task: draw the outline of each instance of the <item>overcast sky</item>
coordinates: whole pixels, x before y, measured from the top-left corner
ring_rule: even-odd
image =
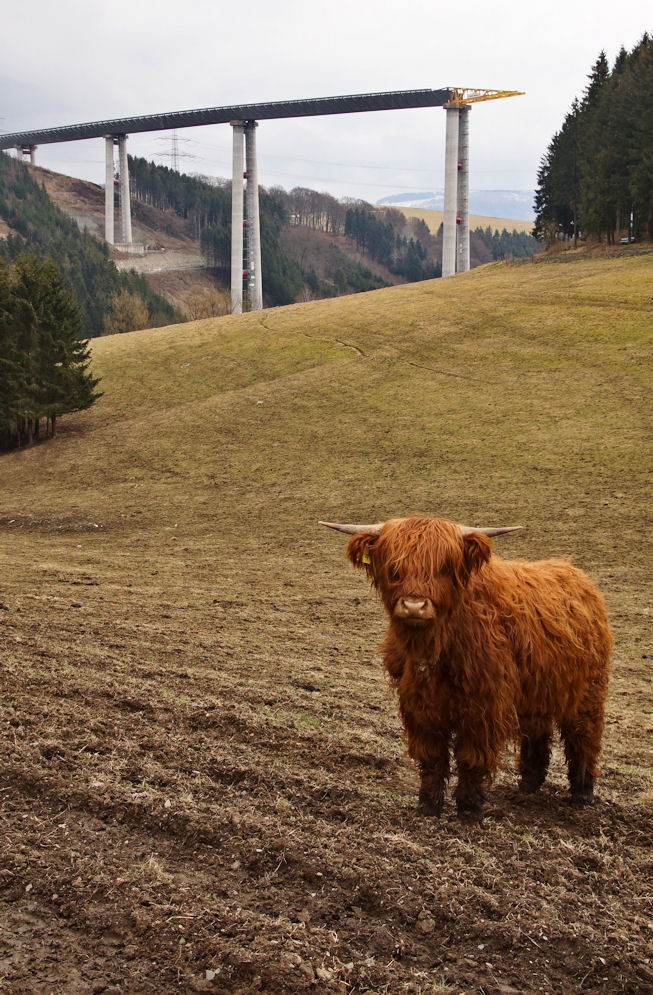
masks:
[[[476,105],[471,116],[471,188],[533,190],[540,158],[575,97],[582,94],[588,72],[602,48],[612,63],[622,44],[630,50],[653,24],[648,0],[555,0],[539,4],[523,0],[286,0],[231,3],[216,0],[26,0],[5,17],[0,45],[0,131],[11,132],[111,118],[234,104],[383,91],[458,86],[525,91],[527,95]],[[341,196],[361,197],[371,202],[404,191],[429,191],[443,187],[445,115],[439,107],[260,123],[257,136],[260,182],[267,186],[307,186]],[[228,177],[231,169],[231,130],[227,124],[178,131],[181,170]],[[41,147],[36,154],[38,165],[104,183],[104,143],[96,139]],[[170,165],[170,133],[131,136],[129,152]]]

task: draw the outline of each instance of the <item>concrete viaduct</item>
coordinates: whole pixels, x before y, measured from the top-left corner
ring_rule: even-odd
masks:
[[[442,275],[449,276],[470,269],[469,240],[469,110],[472,102],[516,95],[518,91],[480,90],[445,88],[387,92],[218,107],[85,123],[26,132],[0,134],[0,150],[16,149],[20,158],[28,156],[34,164],[36,148],[40,145],[103,137],[106,150],[105,221],[105,240],[128,251],[132,237],[127,150],[128,134],[169,130],[229,122],[233,130],[231,274],[231,313],[242,313],[244,298],[250,311],[263,307],[256,141],[256,127],[259,120],[354,113],[408,108],[443,107],[446,111],[445,185],[444,204]],[[120,240],[117,244],[114,235],[114,148],[118,145],[120,225]]]

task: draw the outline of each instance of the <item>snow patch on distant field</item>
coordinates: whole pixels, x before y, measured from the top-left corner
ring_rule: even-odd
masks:
[[[474,214],[530,221],[534,219],[533,203],[534,199],[534,191],[506,190],[470,190],[470,212]],[[401,206],[431,210],[444,210],[444,190],[427,192],[408,192],[385,197],[376,202],[380,205],[401,207]]]

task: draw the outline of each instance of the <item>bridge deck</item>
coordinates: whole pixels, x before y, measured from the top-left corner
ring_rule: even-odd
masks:
[[[111,135],[119,135],[186,128],[201,125],[227,123],[233,120],[258,120],[329,115],[411,108],[444,106],[450,99],[454,91],[446,88],[437,90],[428,89],[387,92],[217,107],[136,117],[114,119],[8,134],[0,134],[0,149],[8,149],[23,145],[38,145],[87,139]]]

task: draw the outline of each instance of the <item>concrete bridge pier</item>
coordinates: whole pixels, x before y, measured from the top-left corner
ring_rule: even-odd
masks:
[[[445,182],[444,201],[442,271],[443,277],[453,275],[457,272],[467,272],[470,268],[469,199],[469,106],[462,104],[453,104],[449,103],[444,105],[446,112]]]
[[[127,135],[105,135],[105,239],[107,243],[112,245],[116,244],[115,239],[114,215],[115,213],[114,146],[118,145],[120,244],[132,245],[132,232],[127,147]]]
[[[127,135],[118,135],[119,159],[119,176],[120,182],[119,191],[121,231],[121,242],[128,245],[132,245],[132,231],[128,166],[127,149]]]
[[[262,287],[260,225],[258,182],[256,147],[256,129],[258,125],[256,121],[247,121],[245,127],[246,176],[247,180],[246,196],[247,216],[247,246],[248,294],[249,310],[259,310],[263,308]]]
[[[458,188],[458,155],[459,133],[459,105],[446,104],[445,185],[444,196],[442,268],[442,277],[454,275],[456,271],[456,227]]]
[[[106,165],[105,172],[105,240],[109,245],[113,245],[115,240],[114,231],[114,174],[115,170],[114,159],[114,137],[108,134],[105,138],[105,161]]]
[[[231,261],[231,314],[242,314],[243,306],[243,229],[244,225],[243,204],[244,200],[243,141],[245,122],[241,121],[230,121],[233,132],[232,183]]]
[[[456,272],[467,272],[470,268],[470,239],[469,216],[469,115],[471,107],[462,104],[459,113],[458,159],[457,194],[457,255]]]
[[[263,308],[259,204],[256,147],[256,133],[257,121],[230,121],[233,131],[232,187],[231,270],[231,313],[242,313],[244,307],[248,312]],[[243,171],[243,138],[245,147],[245,168]],[[243,289],[246,285],[246,296],[244,300]]]
[[[16,146],[17,157],[24,161],[26,156],[29,156],[30,165],[35,165],[36,163],[35,153],[38,145],[30,144]]]

